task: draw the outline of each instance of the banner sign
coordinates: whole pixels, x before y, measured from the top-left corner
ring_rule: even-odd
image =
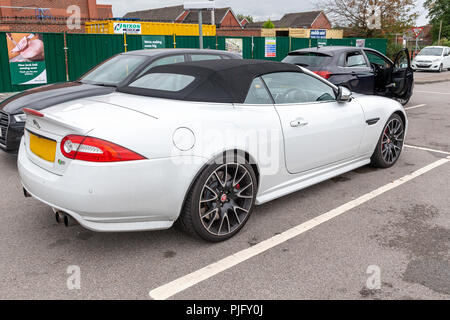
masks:
[[[126,23],[116,22],[112,25],[114,25],[114,33],[117,34],[125,34],[123,33],[130,34],[141,34],[142,32],[141,24],[139,23]]]
[[[11,80],[11,85],[47,84],[47,77],[45,59],[44,43],[42,39],[42,35],[30,33],[6,33]]]
[[[327,39],[319,39],[321,40],[317,40],[317,46],[320,47],[327,46]]]
[[[241,38],[226,38],[225,41],[225,47],[226,51],[234,53],[240,55],[242,58],[243,54],[243,39]]]
[[[311,29],[310,32],[310,38],[317,39],[322,39],[326,38],[327,29]]]
[[[154,49],[165,48],[165,36],[142,36],[142,43],[143,49]]]
[[[265,38],[265,57],[268,58],[275,58],[276,56],[276,38],[272,37],[268,37],[270,38]]]

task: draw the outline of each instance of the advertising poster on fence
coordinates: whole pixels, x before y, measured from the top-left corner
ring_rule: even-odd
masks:
[[[356,47],[365,47],[365,39],[357,39],[356,42]]]
[[[240,55],[242,58],[243,54],[243,39],[241,38],[226,38],[225,41],[225,47],[226,51],[234,53]]]
[[[142,43],[143,49],[154,49],[165,48],[165,36],[142,36]]]
[[[16,85],[43,84],[47,84],[47,75],[46,71],[44,43],[40,34],[26,33],[6,33],[11,80],[11,84]]]
[[[142,34],[142,27],[140,23],[127,23],[115,22],[113,25],[114,33],[117,34]]]
[[[265,57],[268,58],[275,58],[276,56],[276,38],[272,37],[267,37],[269,38],[265,38]]]

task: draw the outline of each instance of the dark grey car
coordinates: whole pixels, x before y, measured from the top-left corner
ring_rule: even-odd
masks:
[[[404,49],[398,52],[395,61],[393,61],[378,51],[370,48],[366,48],[339,46],[323,46],[325,47],[309,48],[303,49],[290,52],[283,62],[296,64],[306,68],[316,73],[338,86],[344,86],[354,92],[365,94],[385,96],[396,99],[403,104],[407,103],[412,95],[414,82],[412,70],[408,50]]]
[[[190,61],[226,59],[243,59],[238,55],[225,51],[190,49],[153,49],[133,51],[116,55],[97,66],[76,81],[43,86],[24,91],[5,100],[0,105],[0,149],[14,154],[18,151],[25,124],[25,116],[22,111],[24,107],[37,110],[41,110],[57,104],[77,99],[108,94],[114,92],[116,88],[127,84],[152,68],[157,66]]]

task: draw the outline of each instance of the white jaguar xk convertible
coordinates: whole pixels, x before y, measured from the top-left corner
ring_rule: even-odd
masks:
[[[18,160],[19,172],[26,196],[32,196],[53,208],[57,219],[66,223],[73,219],[89,230],[108,232],[158,230],[170,228],[176,222],[187,231],[210,241],[221,241],[232,237],[246,224],[255,205],[259,205],[368,164],[383,168],[394,166],[402,151],[407,124],[405,111],[398,102],[386,98],[351,94],[348,89],[336,86],[303,68],[289,64],[252,60],[218,60],[175,64],[153,68],[138,79],[112,94],[67,102],[41,111],[23,109],[27,115],[25,135],[22,140]]]

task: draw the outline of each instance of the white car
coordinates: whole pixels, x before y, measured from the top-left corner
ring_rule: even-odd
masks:
[[[450,48],[443,46],[429,46],[422,49],[419,53],[413,60],[412,67],[414,71],[421,70],[431,70],[441,72],[444,70],[450,70]]]
[[[22,140],[18,158],[18,168],[26,196],[32,196],[53,208],[58,221],[74,219],[87,229],[106,232],[155,230],[170,228],[176,221],[188,231],[210,241],[222,241],[235,235],[249,219],[253,207],[369,164],[384,168],[393,166],[401,155],[408,120],[402,105],[388,98],[359,95],[353,97],[348,89],[336,86],[307,70],[291,64],[253,60],[223,60],[182,63],[154,68],[132,83],[111,94],[68,102],[40,111],[25,109],[27,115],[25,135]]]

